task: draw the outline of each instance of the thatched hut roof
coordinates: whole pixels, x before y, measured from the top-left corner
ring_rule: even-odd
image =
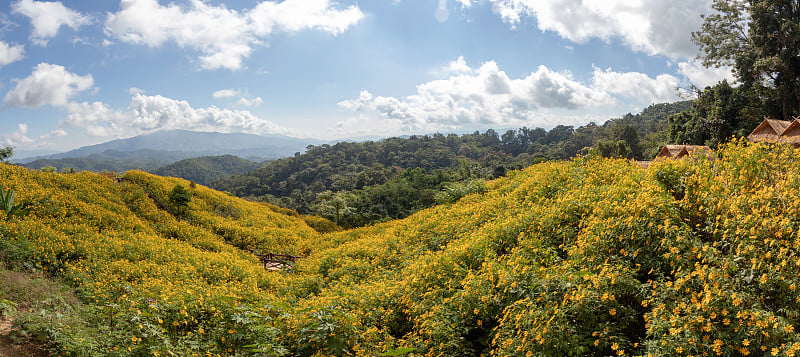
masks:
[[[656,159],[663,158],[680,158],[688,155],[696,150],[700,150],[704,154],[708,155],[711,153],[711,149],[707,146],[695,145],[665,145],[660,151],[656,158]]]
[[[680,158],[688,155],[693,152],[698,151],[703,154],[707,155],[711,153],[711,149],[707,146],[697,145],[683,145],[683,147],[680,151],[675,157],[676,158]]]
[[[793,122],[773,119],[764,119],[760,125],[747,136],[749,141],[780,141],[782,135]]]
[[[793,144],[796,147],[800,147],[800,118],[796,117],[791,123],[784,131],[781,135],[780,141]]]
[[[665,145],[660,151],[656,157],[657,158],[673,158],[681,152],[685,145]]]

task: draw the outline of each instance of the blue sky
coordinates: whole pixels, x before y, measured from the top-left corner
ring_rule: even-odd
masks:
[[[702,68],[693,57],[698,53],[689,36],[701,23],[700,15],[709,12],[709,0],[630,0],[396,0],[176,1],[144,0],[43,2],[32,0],[14,0],[0,7],[0,145],[13,145],[19,150],[62,150],[165,129],[278,134],[329,139],[510,128],[600,123],[653,104],[689,98],[691,86],[705,87],[731,75],[727,68]]]

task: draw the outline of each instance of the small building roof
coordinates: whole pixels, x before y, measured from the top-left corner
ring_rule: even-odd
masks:
[[[796,117],[791,123],[784,131],[781,135],[780,141],[783,142],[792,144],[796,147],[800,147],[800,118]]]
[[[770,119],[765,118],[747,137],[749,141],[779,141],[783,133],[791,126],[793,122],[789,121]]]
[[[696,145],[683,145],[683,147],[680,151],[675,157],[678,158],[686,156],[695,151],[698,151],[703,154],[707,154],[711,151],[709,147],[708,146]]]
[[[681,152],[685,145],[665,145],[660,151],[656,157],[659,158],[673,158]]]
[[[656,159],[663,158],[680,158],[688,155],[696,150],[700,150],[702,153],[707,154],[711,153],[711,149],[707,146],[697,145],[665,145],[660,151],[656,158]]]

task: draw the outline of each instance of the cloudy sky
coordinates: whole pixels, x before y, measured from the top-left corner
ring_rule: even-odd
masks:
[[[637,112],[649,104],[687,99],[691,86],[704,87],[730,75],[725,69],[704,69],[694,59],[697,53],[689,34],[700,26],[701,14],[709,12],[709,0],[689,0],[339,0],[231,1],[187,0],[56,1],[14,0],[0,4],[0,145],[14,145],[19,150],[61,150],[166,129],[277,134],[328,139],[365,136],[513,128],[524,126],[549,128],[561,124],[577,126]]]

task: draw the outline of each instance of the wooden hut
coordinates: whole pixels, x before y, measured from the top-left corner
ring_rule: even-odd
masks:
[[[708,155],[712,152],[708,146],[694,145],[665,145],[660,151],[656,158],[656,159],[671,158],[679,158],[687,156],[694,151],[699,150],[704,154]]]
[[[781,140],[781,137],[788,127],[790,127],[793,122],[773,119],[765,119],[748,135],[747,139],[752,142],[765,141],[772,141],[777,142]]]
[[[675,158],[681,151],[685,145],[665,145],[660,151],[656,157],[656,159],[661,158]]]
[[[782,142],[791,144],[796,147],[800,147],[800,118],[795,117],[789,126],[785,129],[781,135],[780,141]]]

